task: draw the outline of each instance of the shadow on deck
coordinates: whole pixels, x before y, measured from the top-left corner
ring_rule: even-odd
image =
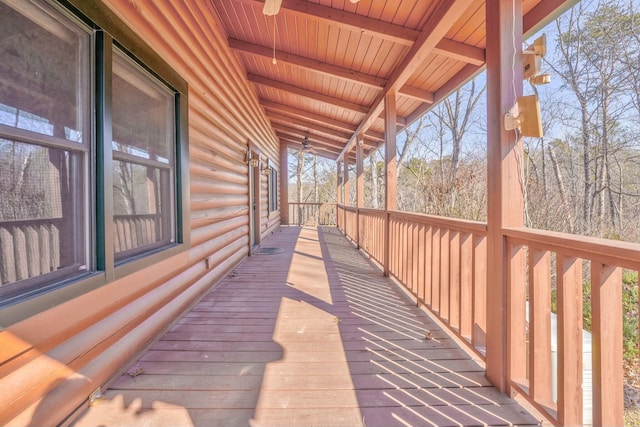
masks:
[[[278,254],[251,256],[208,294],[106,391],[104,401],[81,414],[73,426],[236,426],[384,426],[537,425],[538,421],[511,399],[497,392],[486,380],[482,369],[393,283],[386,278],[334,228],[310,228],[282,227],[262,245],[285,249]],[[433,339],[425,339],[428,330],[432,331]]]

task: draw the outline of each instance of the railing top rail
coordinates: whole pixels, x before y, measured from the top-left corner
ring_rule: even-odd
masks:
[[[439,226],[454,230],[471,232],[471,233],[483,236],[486,235],[487,229],[487,224],[482,222],[446,217],[416,213],[396,211],[390,211],[390,216],[393,218],[403,219],[417,222],[423,224]]]
[[[127,219],[146,218],[158,218],[162,216],[162,214],[158,213],[153,213],[149,214],[131,214],[113,215],[114,219]]]
[[[54,217],[52,218],[35,218],[31,219],[11,220],[0,220],[0,226],[22,226],[27,225],[49,223],[47,224],[56,223],[60,223],[65,219],[61,217]]]
[[[595,260],[610,265],[614,265],[635,270],[640,270],[640,244],[579,235],[520,227],[503,228],[503,233],[513,243],[525,244],[540,249],[547,249],[567,255],[585,259]]]
[[[360,208],[359,211],[363,214],[370,215],[383,216],[385,215],[385,211],[380,209],[368,208]]]
[[[320,206],[325,205],[330,206],[334,206],[338,204],[334,202],[288,202],[289,205],[305,205]]]

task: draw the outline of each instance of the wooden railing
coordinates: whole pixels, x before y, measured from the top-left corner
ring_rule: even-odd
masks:
[[[66,249],[61,246],[61,236],[64,223],[64,218],[48,218],[17,221],[0,221],[0,285],[14,282],[56,271],[62,266],[68,266],[71,260],[61,260],[61,254]],[[114,238],[115,252],[123,252],[155,243],[161,235],[161,216],[156,214],[147,214],[143,215],[122,215],[114,216],[115,229]]]
[[[507,351],[506,377],[510,391],[522,395],[558,425],[623,425],[623,349],[622,268],[637,272],[640,268],[640,245],[587,237],[522,228],[507,228],[501,233],[506,245],[508,293],[503,309],[497,300],[487,307],[486,289],[487,257],[487,226],[483,223],[392,211],[338,207],[338,225],[355,244],[382,265],[383,269],[409,290],[416,298],[482,357],[485,350],[487,310],[506,310],[507,320],[505,340]],[[585,360],[582,353],[583,327],[583,290],[588,282],[591,290],[584,301],[591,301],[592,355]],[[557,376],[552,379],[552,322],[557,317]],[[557,314],[552,313],[552,293],[557,294]],[[592,368],[592,376],[583,371],[583,366]],[[583,384],[583,377],[592,379],[593,384]],[[583,400],[583,387],[589,395]],[[587,402],[592,391],[593,403]]]
[[[55,271],[60,267],[60,236],[63,223],[63,218],[52,218],[17,221],[0,221],[0,285],[6,284]]]
[[[510,279],[508,301],[509,379],[513,388],[527,397],[540,408],[547,411],[560,425],[623,425],[623,348],[622,269],[640,271],[640,245],[574,235],[521,228],[504,229],[507,242],[507,275]],[[552,291],[557,294],[557,375],[554,379],[550,371],[552,337],[551,312]],[[583,358],[583,306],[589,310],[589,300],[591,312],[591,358]],[[583,388],[592,389],[592,394],[583,397]],[[583,378],[591,379],[592,384],[583,384]],[[529,306],[528,322],[525,313],[527,301]],[[584,375],[583,368],[591,370],[591,375]],[[553,402],[552,395],[557,391],[557,402]],[[528,360],[527,364],[517,363],[518,360]],[[557,383],[557,390],[553,390],[552,383]]]
[[[358,217],[359,223],[359,235],[357,240],[359,247],[369,254],[373,259],[382,265],[384,262],[384,256],[386,249],[385,244],[386,216],[385,211],[373,209],[359,209],[359,213]]]
[[[416,298],[419,303],[426,306],[457,335],[465,340],[483,358],[485,347],[486,319],[485,305],[486,297],[486,225],[482,223],[394,211],[386,212],[381,210],[338,207],[338,217],[340,228],[363,250],[384,267],[386,262],[386,271],[406,287]]]
[[[114,215],[114,221],[115,229],[114,242],[115,252],[122,252],[151,244],[157,242],[162,234],[161,228],[162,226],[162,218],[160,214],[143,214],[139,215]]]
[[[289,202],[289,225],[299,225],[297,226],[308,225],[314,226],[318,225],[331,226],[336,226],[336,203],[303,203]]]

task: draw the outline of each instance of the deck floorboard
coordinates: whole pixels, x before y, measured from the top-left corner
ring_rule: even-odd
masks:
[[[398,426],[537,425],[538,421],[515,402],[490,386],[477,362],[458,346],[452,338],[359,252],[334,228],[311,228],[281,227],[262,246],[283,248],[283,253],[249,257],[212,290],[105,391],[105,399],[98,405],[87,409],[71,424],[76,427],[97,426],[253,426]],[[425,340],[426,331],[432,331],[433,339]]]

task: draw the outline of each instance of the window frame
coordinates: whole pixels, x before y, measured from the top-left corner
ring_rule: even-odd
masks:
[[[89,234],[83,237],[90,241],[89,253],[91,269],[87,274],[45,285],[38,291],[11,298],[8,302],[0,301],[0,326],[11,324],[21,320],[188,250],[190,246],[189,200],[188,115],[188,83],[105,5],[101,2],[87,2],[83,0],[42,0],[73,21],[90,28],[90,49],[92,72],[91,106],[93,111],[90,143],[88,197],[88,214]],[[115,262],[113,208],[111,94],[112,61],[114,48],[120,50],[170,90],[174,100],[174,131],[173,212],[174,242],[135,255],[119,262]]]

